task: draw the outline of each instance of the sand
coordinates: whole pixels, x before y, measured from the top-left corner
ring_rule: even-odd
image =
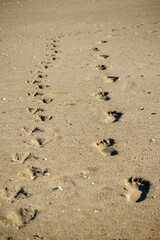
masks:
[[[1,128],[0,145],[0,164],[1,168],[0,183],[0,240],[31,240],[35,239],[54,240],[132,240],[160,239],[159,202],[159,175],[160,171],[159,160],[160,147],[159,122],[160,62],[159,58],[160,48],[160,5],[158,0],[137,0],[133,1],[125,0],[121,1],[117,0],[60,0],[24,0],[2,0],[0,4],[0,61],[1,65],[0,78],[0,122]]]

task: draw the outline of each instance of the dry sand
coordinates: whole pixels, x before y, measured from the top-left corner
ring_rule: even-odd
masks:
[[[159,202],[159,155],[160,151],[159,136],[160,57],[160,0],[86,0],[24,0],[0,0],[0,7],[0,95],[1,153],[0,164],[1,168],[0,183],[0,240],[31,240],[35,239],[54,240],[135,240],[160,239]]]

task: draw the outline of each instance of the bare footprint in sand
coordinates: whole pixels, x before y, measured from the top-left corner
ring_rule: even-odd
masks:
[[[49,61],[42,61],[41,63],[45,69],[49,69],[47,68],[52,67],[51,62]]]
[[[31,170],[33,175],[33,179],[35,180],[37,178],[42,175],[43,176],[48,175],[48,169],[43,169],[32,166]]]
[[[17,174],[18,178],[21,178],[34,180],[41,176],[45,176],[49,175],[48,170],[47,168],[43,169],[45,168],[42,169],[42,168],[31,166],[33,167],[28,168],[23,171],[22,171]]]
[[[39,121],[46,122],[52,119],[52,116],[49,116],[40,115],[36,116],[36,117],[35,121]]]
[[[36,209],[34,209],[30,207],[31,208],[20,208],[19,213],[22,223],[22,225],[18,227],[20,228],[25,227],[26,224],[28,224],[35,219],[38,214],[38,210]]]
[[[28,208],[21,208],[16,212],[17,214],[17,218],[18,216],[19,220],[18,224],[16,224],[19,228],[19,229],[24,227],[28,224],[35,219],[38,213],[38,210],[36,209],[34,209],[30,207]]]
[[[44,74],[40,72],[37,76],[37,78],[38,78],[42,79],[47,77],[49,75]]]
[[[127,200],[131,202],[140,202],[142,201],[146,198],[149,191],[151,185],[149,181],[145,180],[144,179],[140,177],[141,178],[135,177],[137,178],[131,177],[129,179],[125,179],[126,187],[127,188],[123,188],[128,192],[125,195],[126,198],[127,196]]]
[[[30,153],[22,154],[16,153],[16,154],[12,156],[12,162],[16,162],[23,163],[23,165],[26,161],[31,160],[36,160],[39,158],[33,155],[35,154]]]
[[[99,45],[101,45],[107,43],[107,41],[105,40],[103,40],[96,43]]]
[[[28,96],[37,97],[42,96],[44,94],[40,92],[35,92],[33,93],[27,93]]]
[[[107,76],[107,80],[104,82],[109,83],[113,83],[117,81],[118,79],[119,81],[119,77],[115,76]]]
[[[39,212],[38,209],[33,208],[29,206],[30,207],[15,209],[17,210],[12,210],[4,208],[2,209],[1,207],[0,212],[0,223],[4,224],[5,225],[9,225],[20,229],[21,228],[25,227],[25,226],[33,221],[37,216]]]
[[[121,119],[122,113],[120,112],[114,111],[110,111],[106,113],[106,117],[105,122],[107,123],[111,123],[119,121],[120,117]]]
[[[44,112],[44,109],[40,108],[27,108],[28,111],[34,114],[36,114],[38,112]]]
[[[43,131],[43,130],[37,127],[30,128],[26,127],[24,127],[23,130],[24,132],[30,135],[34,133],[44,132]]]
[[[110,97],[108,97],[109,92],[99,92],[95,94],[96,97],[101,100],[106,100],[104,101],[110,100]]]
[[[32,195],[30,194],[26,191],[24,187],[16,188],[18,187],[10,188],[6,187],[5,189],[0,191],[0,194],[5,197],[12,203],[16,200],[28,198]]]
[[[104,55],[100,55],[100,58],[102,58],[106,59],[110,56],[108,55],[102,54]]]
[[[48,104],[54,100],[50,98],[43,98],[42,101],[44,104]]]
[[[33,84],[40,84],[42,82],[39,80],[34,80],[30,82]]]
[[[108,68],[104,65],[97,65],[96,68],[100,70],[106,70]]]
[[[48,85],[43,84],[39,84],[38,83],[37,88],[42,89],[48,88],[50,86]]]
[[[47,144],[51,142],[52,140],[47,139],[43,138],[37,138],[33,139],[33,140],[29,142],[24,142],[28,145],[27,146],[39,147],[43,147]]]
[[[103,139],[99,141],[96,143],[96,146],[99,150],[104,156],[108,155],[113,156],[118,154],[118,151],[117,151],[112,147],[115,143],[116,142],[112,139]]]
[[[91,50],[96,52],[99,51],[101,51],[96,47],[92,48],[91,49]]]
[[[128,90],[133,88],[137,86],[134,82],[127,80],[127,82],[126,80],[121,88],[124,89],[128,89]]]

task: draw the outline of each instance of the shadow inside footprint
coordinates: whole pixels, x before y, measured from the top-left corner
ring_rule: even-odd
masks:
[[[151,185],[149,181],[145,180],[144,179],[140,177],[141,178],[135,177],[137,178],[130,177],[130,178],[125,180],[126,184],[126,188],[125,189],[127,192],[128,193],[124,195],[127,197],[128,201],[134,202],[138,202],[137,203],[142,201],[145,200],[146,197],[149,191]]]

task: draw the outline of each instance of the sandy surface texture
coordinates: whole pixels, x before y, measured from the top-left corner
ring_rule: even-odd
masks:
[[[159,120],[160,106],[160,0],[154,0],[24,0],[0,0],[0,124],[1,128],[0,143],[0,165],[1,169],[0,180],[0,240],[150,240],[160,240],[160,206],[159,195],[160,167],[159,163],[160,147],[160,124]]]

